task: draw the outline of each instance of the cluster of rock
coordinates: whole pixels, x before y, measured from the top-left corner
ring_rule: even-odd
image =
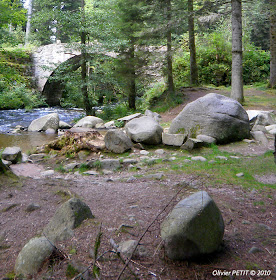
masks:
[[[258,111],[250,111],[246,112],[240,103],[230,98],[215,93],[211,93],[188,104],[173,121],[168,131],[164,131],[159,122],[161,118],[158,114],[147,110],[144,115],[137,113],[117,120],[124,124],[123,129],[117,129],[114,121],[106,123],[99,118],[92,116],[87,116],[78,121],[72,129],[81,128],[91,129],[94,128],[116,129],[116,131],[108,132],[104,141],[107,149],[115,153],[122,153],[131,148],[134,143],[139,143],[152,145],[156,145],[162,143],[165,145],[176,146],[189,150],[200,147],[205,144],[218,143],[228,143],[245,139],[252,137],[266,145],[264,133],[269,133],[273,135],[276,133],[276,123],[275,118],[272,112]],[[58,114],[54,113],[33,121],[28,128],[29,131],[45,131],[48,133],[55,132],[60,128],[68,128],[70,126],[59,121]]]
[[[33,238],[23,247],[16,260],[15,267],[16,275],[31,276],[37,273],[45,261],[50,258],[52,254],[56,253],[57,249],[54,244],[58,241],[62,241],[72,237],[74,233],[74,229],[78,227],[84,220],[94,218],[94,217],[89,207],[79,199],[75,198],[72,198],[59,207],[48,224],[43,230],[43,236]]]
[[[180,201],[166,218],[161,225],[161,237],[164,241],[166,254],[170,258],[174,260],[184,260],[215,252],[220,248],[222,242],[224,231],[224,224],[223,219],[219,210],[212,198],[204,191],[200,191]],[[16,260],[15,267],[15,274],[27,277],[31,277],[37,273],[46,261],[50,259],[53,254],[58,255],[59,253],[55,245],[58,242],[66,240],[73,237],[74,231],[84,220],[94,218],[94,217],[89,207],[79,199],[75,198],[71,198],[58,208],[56,212],[48,224],[43,230],[43,236],[35,237],[28,241],[19,254]],[[132,240],[122,241],[118,245],[111,239],[111,246],[125,258],[138,258],[145,257],[149,255],[146,247],[139,244],[137,240]]]

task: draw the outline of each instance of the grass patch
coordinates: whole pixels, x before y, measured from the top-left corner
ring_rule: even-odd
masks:
[[[249,157],[240,156],[239,158],[230,158],[235,154],[220,151],[216,145],[212,145],[211,148],[206,148],[199,154],[193,154],[193,156],[200,155],[204,156],[207,160],[206,162],[195,161],[187,162],[183,161],[186,159],[190,159],[190,156],[184,155],[177,155],[175,162],[169,162],[167,168],[160,168],[165,172],[172,170],[178,173],[192,174],[204,178],[211,176],[210,184],[214,186],[224,184],[235,185],[239,185],[249,189],[262,189],[265,187],[276,189],[276,184],[265,184],[257,181],[254,176],[259,175],[274,174],[275,170],[275,166],[273,152],[270,151],[261,156]],[[223,156],[227,158],[227,160],[215,158],[218,156]],[[243,173],[243,177],[237,177],[237,173]]]

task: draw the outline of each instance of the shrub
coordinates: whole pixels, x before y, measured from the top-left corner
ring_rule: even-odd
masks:
[[[11,109],[24,108],[29,109],[40,106],[45,105],[44,99],[37,93],[27,88],[25,84],[18,84],[20,85],[15,85],[9,88],[5,88],[0,94],[0,109]]]
[[[231,44],[225,39],[221,33],[214,32],[198,39],[197,58],[199,78],[199,82],[202,84],[212,84],[218,86],[223,85],[228,87],[231,83],[231,64],[232,60],[231,49]],[[262,82],[268,78],[269,74],[269,63],[270,57],[269,52],[257,49],[254,45],[246,44],[243,56],[243,74],[244,84],[249,84],[257,82]],[[179,87],[189,84],[190,71],[189,58],[189,52],[184,50],[183,52],[175,57],[173,68],[176,86]]]

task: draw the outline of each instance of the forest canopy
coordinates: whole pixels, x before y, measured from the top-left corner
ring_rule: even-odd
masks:
[[[80,68],[73,72],[57,74],[52,78],[63,85],[61,106],[75,106],[85,108],[88,114],[94,114],[92,107],[121,102],[126,102],[130,110],[141,108],[141,103],[164,93],[176,100],[178,90],[184,86],[198,85],[231,86],[232,57],[231,48],[232,48],[231,13],[235,1],[213,0],[109,0],[102,1],[96,0],[61,1],[53,0],[29,0],[24,3],[19,0],[0,0],[0,39],[2,61],[0,67],[1,82],[0,87],[0,99],[7,98],[7,93],[16,92],[16,86],[24,86],[26,93],[31,96],[32,86],[22,81],[18,84],[5,82],[6,57],[3,49],[20,46],[28,48],[60,42],[70,45],[77,44],[83,58]],[[242,1],[242,37],[243,67],[242,78],[244,84],[263,83],[274,87],[274,76],[270,62],[275,60],[275,47],[271,49],[275,40],[271,33],[274,29],[270,27],[275,17],[275,0]],[[101,54],[114,52],[117,57],[112,59]],[[25,106],[24,101],[20,106]]]

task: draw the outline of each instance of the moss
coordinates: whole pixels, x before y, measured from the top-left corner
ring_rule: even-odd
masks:
[[[68,264],[66,271],[66,277],[71,279],[72,278],[76,276],[78,273],[79,275],[79,271],[71,264]]]

